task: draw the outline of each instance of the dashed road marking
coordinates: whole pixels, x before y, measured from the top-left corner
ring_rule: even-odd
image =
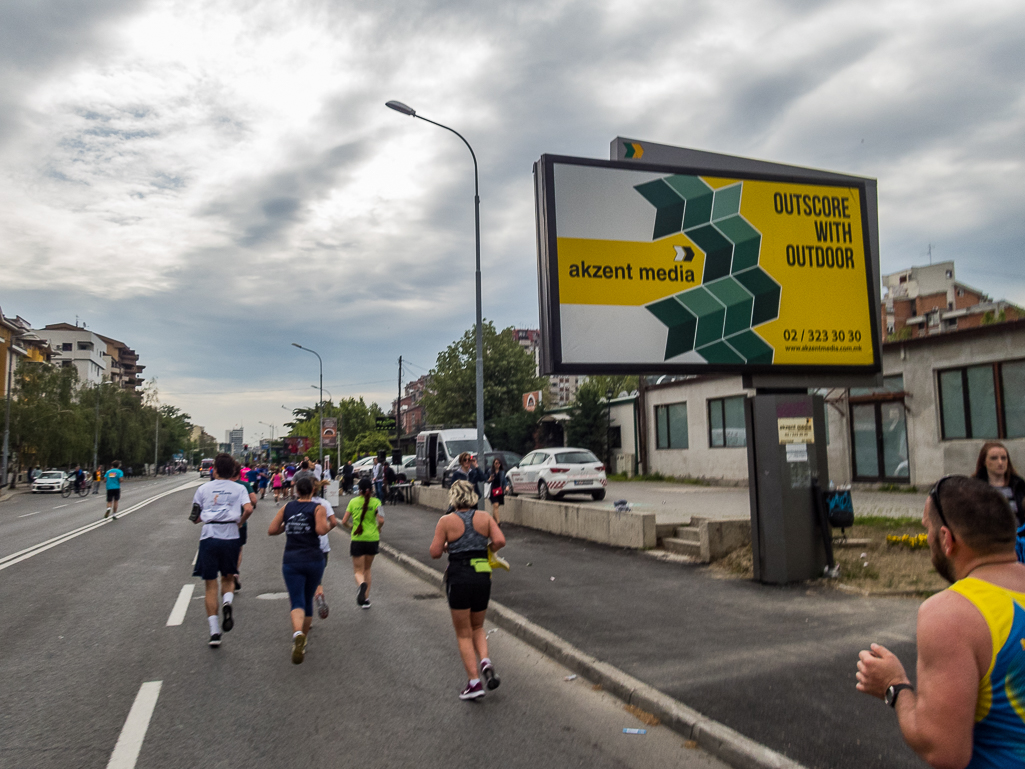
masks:
[[[64,505],[57,506],[53,508],[55,510],[63,508],[69,506],[68,504],[64,504]]]
[[[31,513],[18,516],[20,518],[22,518],[32,516],[38,514],[43,511],[36,511]]]
[[[134,769],[162,686],[162,681],[149,681],[142,684],[128,715],[106,769]]]
[[[178,596],[167,621],[165,626],[180,626],[184,620],[195,586],[194,582],[183,586]]]

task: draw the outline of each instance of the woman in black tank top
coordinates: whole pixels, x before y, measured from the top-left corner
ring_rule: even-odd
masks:
[[[440,558],[445,551],[449,552],[449,565],[446,571],[446,591],[460,655],[469,678],[468,683],[459,696],[465,700],[483,697],[486,689],[498,688],[500,681],[488,656],[487,641],[483,626],[491,588],[491,572],[487,550],[496,551],[505,545],[505,538],[494,519],[487,512],[475,510],[478,497],[472,484],[464,480],[456,480],[450,489],[449,498],[454,511],[440,518],[430,548],[431,558]]]
[[[277,512],[268,529],[268,534],[272,536],[286,533],[286,544],[283,557],[282,570],[291,602],[290,615],[293,629],[292,662],[299,665],[304,659],[307,634],[311,626],[314,604],[314,594],[322,578],[325,562],[324,555],[320,548],[319,535],[327,534],[330,529],[325,508],[312,501],[313,478],[303,476],[296,484],[298,500],[289,502]]]

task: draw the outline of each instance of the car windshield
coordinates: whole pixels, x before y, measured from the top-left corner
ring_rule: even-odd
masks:
[[[50,471],[48,472],[44,472],[39,476],[39,480],[49,480],[60,479],[62,474],[61,472]]]
[[[571,464],[569,465],[580,464],[600,463],[600,461],[591,451],[572,451],[568,452],[559,453],[555,455],[555,462],[560,465]]]
[[[457,457],[463,452],[476,453],[477,445],[476,438],[469,440],[456,440],[446,441],[445,444],[449,455],[453,457]],[[484,446],[485,452],[491,451],[491,447],[488,441],[484,440]]]

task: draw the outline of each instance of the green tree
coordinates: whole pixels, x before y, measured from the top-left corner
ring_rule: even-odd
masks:
[[[486,423],[522,411],[522,397],[524,393],[543,388],[544,380],[536,375],[533,357],[512,337],[511,328],[498,333],[491,321],[483,323],[484,417]],[[423,400],[427,421],[434,424],[459,425],[472,425],[476,423],[476,352],[475,329],[471,328],[459,339],[439,354],[434,369],[430,372],[431,385]]]
[[[381,449],[390,450],[390,444],[382,447],[377,439],[364,439],[369,434],[377,434],[376,419],[385,415],[376,403],[367,404],[361,397],[345,399],[336,405],[331,402],[325,402],[323,412],[325,418],[337,418],[342,442],[341,453],[343,457],[350,457],[361,451],[360,447],[370,445],[377,447],[361,452],[360,456]],[[293,421],[284,424],[290,429],[289,437],[309,437],[313,447],[319,448],[319,409],[316,405],[309,407],[301,407],[293,410]],[[330,453],[335,453],[338,449],[331,449]]]
[[[600,391],[597,383],[590,380],[579,387],[570,411],[570,418],[566,427],[567,442],[572,446],[589,449],[601,459],[607,459],[608,441],[608,415],[605,391]]]

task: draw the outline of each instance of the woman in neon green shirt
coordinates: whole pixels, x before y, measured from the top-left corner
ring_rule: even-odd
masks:
[[[359,496],[350,501],[341,522],[343,526],[352,526],[350,553],[353,563],[354,577],[358,586],[357,603],[362,609],[370,609],[369,593],[371,584],[371,568],[373,560],[379,551],[380,532],[383,527],[384,517],[380,510],[380,500],[372,495],[372,485],[369,479],[364,478],[359,481]]]

